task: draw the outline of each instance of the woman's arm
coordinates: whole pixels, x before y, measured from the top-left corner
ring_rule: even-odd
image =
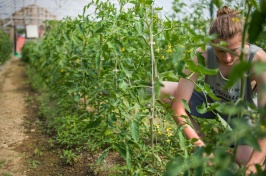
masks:
[[[194,145],[199,146],[204,146],[204,144],[202,140],[201,140],[199,136],[193,128],[187,123],[187,119],[190,119],[184,117],[189,117],[182,102],[181,101],[182,99],[187,101],[188,102],[189,102],[195,86],[193,82],[191,81],[192,80],[195,82],[197,78],[197,75],[195,74],[190,78],[192,79],[190,80],[182,78],[181,78],[179,82],[178,87],[174,95],[174,100],[172,104],[172,108],[175,114],[173,118],[178,125],[182,125],[185,127],[183,131],[188,139],[192,139],[194,138],[198,139],[194,144]]]
[[[181,100],[186,100],[184,101],[189,102],[190,99],[194,90],[196,81],[197,81],[198,75],[197,73],[193,73],[193,74],[189,79],[183,78],[180,79],[178,85],[177,89],[174,95],[174,100],[172,103],[172,108],[175,114],[173,118],[178,125],[182,125],[185,127],[183,131],[188,139],[194,139],[192,138],[198,139],[194,144],[194,145],[199,146],[205,146],[203,142],[200,138],[196,131],[187,123],[187,119],[190,119],[184,117],[189,117]],[[204,51],[203,53],[199,47],[196,51],[197,52],[202,52],[203,57],[206,58],[205,54],[206,54]],[[187,75],[191,73],[188,69],[183,72]],[[194,61],[196,65],[198,64],[197,59],[198,58],[194,58]]]
[[[247,169],[248,167],[247,174],[248,174],[252,172],[256,172],[255,164],[263,164],[266,154],[266,137],[265,137],[261,139],[258,139],[258,141],[261,151],[259,151],[253,150],[253,151],[250,158],[248,163],[247,164]],[[258,108],[265,108],[266,106],[266,90],[265,92],[266,86],[266,71],[262,72],[264,73],[257,74],[255,73],[254,79],[256,82],[258,89],[257,88],[258,100]],[[260,50],[256,55],[253,62],[261,62],[265,64],[266,62],[266,53],[262,50]],[[266,116],[264,113],[264,117],[261,117],[261,121],[265,126],[266,120]]]

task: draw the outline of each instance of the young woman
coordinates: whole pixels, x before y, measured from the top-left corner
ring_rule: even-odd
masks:
[[[205,82],[210,85],[215,95],[221,99],[221,101],[235,101],[238,99],[240,87],[240,82],[236,83],[229,91],[222,89],[228,80],[228,74],[234,65],[240,62],[239,54],[241,54],[242,32],[242,23],[240,17],[236,11],[224,6],[217,12],[217,16],[210,27],[209,34],[217,34],[217,38],[212,42],[218,46],[221,42],[225,42],[228,44],[225,46],[226,50],[220,48],[208,46],[204,52],[199,48],[195,51],[203,53],[201,54],[205,59],[205,64],[208,68],[215,69],[215,68],[219,70],[218,74],[213,76],[205,76]],[[187,120],[183,117],[187,115],[194,125],[195,124],[191,116],[191,115],[208,119],[215,118],[215,114],[211,112],[203,114],[198,113],[195,106],[202,104],[205,100],[203,94],[194,90],[195,86],[193,82],[197,81],[198,76],[195,72],[190,79],[183,79],[182,77],[178,83],[172,82],[163,82],[164,86],[161,90],[161,95],[167,95],[174,96],[174,100],[171,102],[172,108],[175,113],[174,119],[177,124],[185,126],[184,132],[187,138],[190,139],[194,138],[199,139],[193,144],[197,146],[205,146],[205,144],[194,129],[187,122]],[[247,174],[251,172],[256,172],[254,164],[262,164],[266,155],[266,138],[258,140],[260,145],[261,151],[257,151],[246,145],[239,145],[237,149],[236,159],[239,164],[245,165],[248,167]],[[251,76],[247,78],[247,84],[245,92],[245,99],[251,103],[253,103],[252,97],[253,91],[257,87],[258,101],[256,104],[260,107],[264,107],[266,104],[266,94],[262,89],[266,84],[266,72],[259,75],[251,74]],[[245,54],[247,61],[254,62],[262,62],[266,63],[266,53],[260,48],[247,42],[244,47]],[[189,115],[181,101],[183,99],[189,102],[191,112]],[[190,70],[185,70],[186,75],[190,73]],[[197,60],[195,57],[194,61],[197,65]],[[165,102],[169,102],[165,98]],[[225,116],[222,117],[227,120]],[[252,74],[252,69],[250,71]],[[232,52],[226,51],[229,50]]]

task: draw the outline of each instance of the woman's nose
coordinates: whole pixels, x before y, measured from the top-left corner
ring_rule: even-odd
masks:
[[[226,52],[225,55],[225,60],[227,61],[231,61],[232,55],[228,52]]]

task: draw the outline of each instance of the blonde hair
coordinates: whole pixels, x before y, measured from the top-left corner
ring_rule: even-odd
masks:
[[[227,40],[232,38],[237,35],[242,33],[242,23],[241,19],[239,15],[239,12],[235,10],[231,10],[228,6],[223,6],[222,8],[218,10],[216,17],[216,18],[212,23],[209,32],[210,35],[215,34],[217,34],[217,39],[220,40]]]

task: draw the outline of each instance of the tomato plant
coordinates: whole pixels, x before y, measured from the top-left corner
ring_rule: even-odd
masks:
[[[209,20],[199,18],[207,4],[214,7],[220,3],[214,1],[210,4],[203,1],[193,14],[188,15],[182,19],[176,20],[167,18],[161,19],[158,14],[162,9],[153,6],[152,0],[120,0],[118,7],[110,2],[103,2],[96,0],[84,7],[84,13],[75,19],[67,18],[60,21],[48,21],[47,30],[43,38],[38,41],[34,47],[26,43],[29,64],[38,74],[48,89],[50,99],[49,104],[54,111],[43,111],[56,134],[54,141],[62,145],[70,151],[72,147],[80,146],[90,151],[103,151],[96,164],[101,163],[111,150],[119,153],[125,164],[120,168],[124,174],[137,175],[159,175],[164,173],[166,164],[167,168],[165,174],[199,174],[212,175],[216,173],[229,173],[228,167],[243,174],[243,169],[237,169],[231,160],[232,155],[228,153],[228,144],[221,142],[232,133],[225,131],[226,126],[219,117],[215,124],[210,122],[202,124],[212,137],[208,140],[215,143],[207,146],[205,150],[199,149],[195,151],[192,145],[192,141],[186,140],[182,133],[181,126],[176,126],[172,118],[172,112],[160,104],[159,93],[162,81],[167,80],[177,81],[181,77],[186,77],[182,70],[185,67],[202,75],[207,74],[213,74],[218,71],[196,66],[190,60],[197,55],[192,51],[197,47],[203,47],[210,42],[213,36],[208,36],[207,31]],[[207,167],[207,159],[202,157],[203,152],[211,153],[215,152],[217,156],[216,167],[212,168]],[[250,140],[257,133],[240,122],[240,129],[246,129],[242,136],[250,134]],[[196,87],[206,94],[212,94],[211,90],[200,81]],[[202,112],[208,109],[222,108],[223,106],[217,103],[206,107],[201,107]],[[87,14],[88,9],[94,9],[94,14]],[[216,143],[223,143],[220,147],[216,147]]]
[[[10,58],[10,55],[12,51],[12,44],[10,39],[8,35],[1,29],[0,30],[0,65],[2,64]]]

